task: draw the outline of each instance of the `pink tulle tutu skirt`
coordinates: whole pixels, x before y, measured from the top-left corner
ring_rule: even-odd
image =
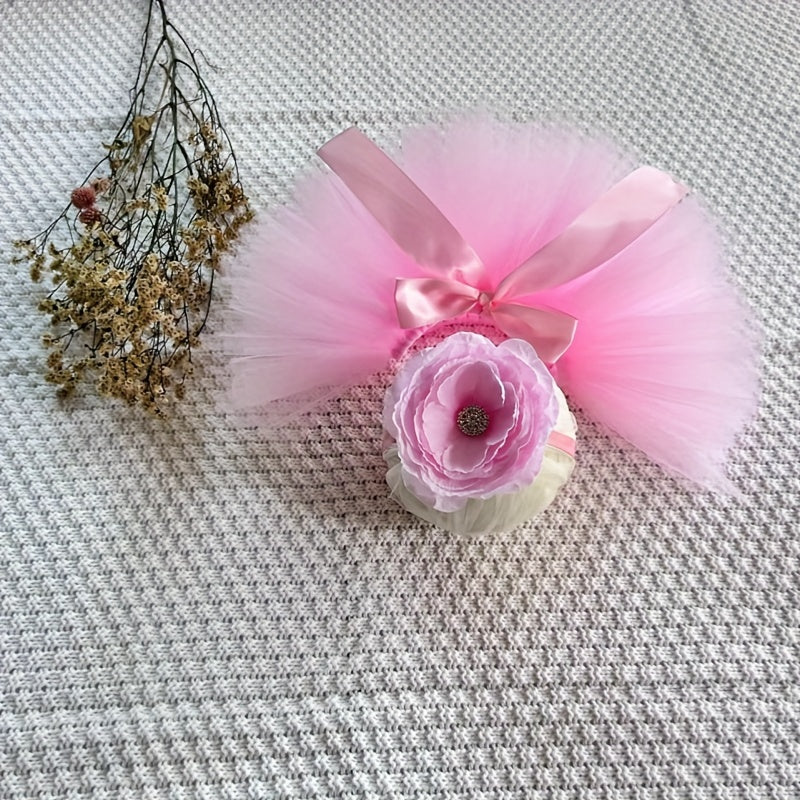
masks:
[[[515,300],[559,312],[578,320],[571,344],[550,369],[570,402],[647,453],[661,465],[707,487],[726,488],[725,455],[756,407],[758,390],[757,345],[751,316],[727,277],[716,228],[699,200],[690,193],[623,249],[584,274]],[[229,341],[234,351],[232,399],[239,408],[260,408],[273,424],[281,415],[305,409],[327,394],[337,393],[381,370],[423,331],[400,327],[395,294],[396,280],[424,278],[430,273],[403,249],[337,175],[321,168],[299,182],[293,202],[273,215],[251,240],[231,276],[236,329]],[[482,287],[494,291],[512,270],[561,234],[583,212],[636,166],[609,145],[563,131],[480,118],[409,130],[393,159],[471,246],[483,265]]]

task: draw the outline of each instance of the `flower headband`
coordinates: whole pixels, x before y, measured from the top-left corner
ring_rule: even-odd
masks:
[[[663,466],[709,488],[727,488],[724,467],[727,450],[754,409],[757,396],[756,350],[747,310],[726,278],[713,225],[686,187],[652,166],[633,169],[610,147],[562,132],[474,119],[440,130],[430,127],[409,132],[397,163],[354,127],[327,142],[318,153],[330,169],[300,183],[294,202],[261,230],[234,279],[234,302],[240,313],[233,391],[237,404],[291,412],[372,375],[394,360],[400,365],[383,403],[384,455],[391,494],[409,511],[446,529],[465,532],[504,530],[519,524],[548,506],[574,466],[576,429],[563,392],[596,421],[617,432]],[[435,344],[436,332],[455,331]]]

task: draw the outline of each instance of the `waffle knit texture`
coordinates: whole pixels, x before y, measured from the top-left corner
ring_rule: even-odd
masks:
[[[380,449],[381,380],[352,391],[314,416],[311,433],[289,427],[277,441],[237,424],[216,402],[228,375],[218,336],[225,316],[217,303],[186,401],[166,423],[88,395],[63,411],[44,382],[38,295],[23,266],[10,265],[10,241],[44,228],[98,157],[126,110],[147,8],[143,0],[4,3],[0,49],[0,705],[0,795],[4,800],[176,798],[379,798],[463,800],[789,800],[800,796],[800,399],[798,395],[800,209],[800,20],[794,0],[495,2],[236,2],[167,0],[174,23],[218,70],[205,73],[237,150],[244,184],[261,211],[284,201],[318,145],[352,123],[388,147],[403,127],[479,106],[517,120],[562,120],[601,133],[692,186],[721,221],[734,277],[765,327],[764,388],[760,415],[732,454],[731,476],[743,493],[734,500],[691,491],[579,415],[579,466],[547,514],[512,534],[466,540],[432,529],[404,513],[387,495]]]

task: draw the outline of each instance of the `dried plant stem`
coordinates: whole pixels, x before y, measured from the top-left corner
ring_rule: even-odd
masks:
[[[127,115],[101,160],[94,166],[59,216],[37,236],[16,243],[21,252],[17,260],[29,262],[34,280],[50,277],[54,287],[39,307],[52,318],[53,332],[44,336],[49,352],[47,378],[58,386],[60,396],[69,396],[82,381],[92,375],[100,393],[143,406],[160,414],[172,397],[183,397],[185,376],[191,371],[191,356],[208,317],[215,275],[222,253],[230,246],[252,214],[240,183],[236,160],[212,95],[201,74],[198,58],[168,18],[163,0],[150,0],[137,75]]]

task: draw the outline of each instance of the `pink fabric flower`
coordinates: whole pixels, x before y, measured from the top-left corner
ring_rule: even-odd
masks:
[[[532,484],[541,467],[545,444],[559,414],[554,381],[531,345],[515,338],[496,345],[482,335],[460,331],[437,345],[417,353],[403,366],[387,392],[384,405],[384,428],[397,444],[404,485],[423,502],[441,512],[461,509],[469,498],[482,498],[516,491]]]

